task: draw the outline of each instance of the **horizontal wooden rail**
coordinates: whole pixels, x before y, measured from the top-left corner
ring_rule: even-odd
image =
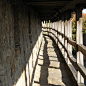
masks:
[[[75,47],[76,47],[76,42],[74,41],[70,38],[68,38],[68,43]]]
[[[80,71],[81,74],[86,81],[86,69],[83,65],[79,64],[76,63],[76,59],[73,57],[72,53],[71,53],[66,49],[68,48],[64,48],[66,47],[60,42],[62,41],[58,40],[59,42],[65,50],[67,53],[68,57],[72,64],[76,67],[78,71]],[[83,68],[82,69],[82,67],[83,67]]]
[[[41,30],[44,32],[51,33],[53,32],[45,31]]]
[[[85,46],[81,44],[79,44],[78,47],[78,51],[82,52],[82,53],[86,58],[86,46]]]
[[[57,30],[53,29],[52,28],[53,31],[57,32]]]
[[[56,32],[60,35],[66,39],[64,40],[68,40],[68,43],[75,47],[77,46],[78,47],[78,51],[80,51],[86,58],[86,46],[79,44],[78,44],[70,38],[69,38],[62,33],[59,33],[61,32],[54,30],[56,29],[51,29]]]
[[[42,27],[44,29],[48,29],[46,28],[51,29],[53,28],[46,27]]]
[[[55,34],[51,32],[51,33],[58,41],[67,53],[67,56],[73,65],[73,67],[74,65],[81,74],[86,81],[86,68],[82,65],[77,63],[75,58],[73,57],[72,53],[67,50],[67,49],[58,38],[58,37],[55,36]],[[86,47],[85,46],[80,44],[81,45],[76,44],[76,42],[69,38],[65,36],[64,36],[68,41],[71,45],[76,46],[74,47],[78,46],[78,50],[84,54],[86,57]],[[58,33],[62,35],[60,32]],[[52,30],[53,30],[53,29],[52,28]],[[54,31],[55,31],[55,30],[54,29]],[[47,32],[48,32],[48,31],[47,30]],[[49,33],[50,33],[50,32],[49,31]]]

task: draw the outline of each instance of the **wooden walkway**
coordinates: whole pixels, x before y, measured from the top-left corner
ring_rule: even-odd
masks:
[[[60,52],[56,47],[55,49],[56,45],[57,44],[53,43],[53,42],[48,36],[44,36],[43,39],[42,45],[41,47],[40,54],[38,58],[38,65],[37,63],[34,79],[33,86],[77,86],[73,80],[72,76],[71,78],[72,74],[71,76],[69,69],[67,67],[67,65],[66,65],[64,60],[60,53]]]

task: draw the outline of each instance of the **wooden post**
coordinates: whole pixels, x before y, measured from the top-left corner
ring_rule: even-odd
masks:
[[[69,18],[68,23],[68,38],[71,38],[72,34],[71,36],[72,33],[70,32],[72,31],[71,22],[70,23],[71,20]],[[72,53],[71,47],[72,48],[70,44],[68,42],[68,51],[70,51]],[[71,63],[69,59],[68,57],[68,64],[72,64]]]
[[[62,20],[60,20],[60,33],[62,33]],[[62,36],[60,34],[60,40],[62,44]],[[60,45],[61,47],[61,52],[62,50],[62,45]]]
[[[77,44],[83,44],[83,40],[82,27],[82,6],[80,5],[76,5],[76,19],[77,23],[76,36],[76,40]],[[77,60],[77,64],[80,63],[78,64],[84,65],[83,56],[83,54],[82,53],[78,51],[78,47],[76,53]],[[77,73],[77,81],[78,85],[84,84],[84,80],[82,76],[78,70]]]
[[[58,30],[60,33],[60,19],[59,22]],[[60,41],[60,35],[58,33],[58,38]],[[61,48],[59,41],[58,44],[59,48]]]
[[[59,27],[59,22],[57,20],[57,32]],[[58,32],[57,34],[57,39],[58,37]],[[57,46],[58,44],[58,39],[57,41]]]
[[[44,24],[42,20],[42,27],[44,27]]]
[[[59,30],[59,19],[58,21],[58,32]],[[58,48],[59,46],[59,40],[58,42]],[[59,33],[58,35],[58,40],[59,38]]]
[[[44,22],[44,27],[46,27],[45,20]]]
[[[53,21],[52,24],[51,28],[54,28],[53,27]],[[51,36],[54,36],[52,34],[51,32]],[[51,30],[52,33],[52,29]]]
[[[56,21],[55,23],[55,29],[56,31]],[[55,36],[56,36],[56,32],[55,31]],[[56,43],[56,39],[55,37],[55,41]]]
[[[52,23],[52,30],[53,28],[53,21]],[[53,33],[53,30],[50,31]],[[53,37],[52,33],[51,36]]]
[[[48,25],[48,29],[47,27],[48,31],[48,36],[49,34],[49,21],[47,23]]]
[[[56,32],[58,28],[58,22],[56,22]],[[57,36],[57,31],[56,33],[56,38]],[[57,43],[57,38],[56,40],[56,45]]]
[[[64,31],[65,29],[64,33],[65,31],[65,36],[67,36],[67,20],[65,20],[65,28]],[[65,38],[65,48],[67,48],[67,40]],[[65,50],[65,60],[67,58],[67,54]]]
[[[72,40],[72,18],[70,18],[70,23],[69,21],[70,25],[69,28],[70,32],[69,36]],[[69,49],[72,54],[72,45],[70,45],[70,49]]]
[[[67,22],[66,20],[67,25],[66,32],[66,36],[69,38],[73,36],[71,35],[72,33],[71,34],[72,30],[71,21],[70,23],[71,19],[70,21],[71,15],[71,10],[67,10],[66,14]],[[68,39],[67,42],[66,47],[68,51],[72,52],[71,48],[72,48],[70,44],[68,43]],[[67,59],[67,63],[70,64],[72,63],[70,61],[68,57]],[[67,56],[68,56],[68,55],[67,54]]]
[[[48,23],[48,28],[49,26],[49,21]]]
[[[53,25],[52,29],[53,29],[54,29],[54,23],[53,21]],[[54,33],[54,31],[52,30],[52,33]],[[52,34],[53,37],[54,39],[54,36]]]
[[[50,28],[52,28],[52,21],[50,24]],[[50,33],[52,30],[53,29],[50,29]],[[50,35],[51,37],[51,32]]]
[[[55,30],[57,31],[57,22],[55,22]],[[57,32],[56,31],[55,34],[57,38]],[[57,43],[57,39],[56,40],[56,45]]]
[[[62,15],[62,32],[64,35],[64,12]],[[62,43],[64,46],[64,36],[62,39]],[[62,54],[64,55],[64,47],[62,50]]]
[[[54,21],[54,25],[53,29],[55,29],[55,23]],[[55,31],[52,32],[55,34]],[[55,36],[54,39],[55,41]]]
[[[72,38],[72,19],[70,17],[69,24],[69,35],[68,35],[71,40]],[[73,45],[69,44],[69,50],[72,55],[72,46]],[[72,65],[69,59],[68,60],[68,64],[71,64]]]
[[[58,34],[60,27],[60,22],[59,15],[57,15],[57,37],[59,40],[59,34]],[[59,48],[60,46],[60,44],[58,40],[57,39],[57,44]]]
[[[62,20],[59,20],[59,31],[61,34],[62,30]],[[62,43],[62,36],[60,34],[59,39]],[[62,47],[60,43],[59,46],[60,50]]]

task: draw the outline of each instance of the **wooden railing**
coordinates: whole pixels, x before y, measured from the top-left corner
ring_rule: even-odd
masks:
[[[58,35],[62,36],[62,38],[64,38],[64,41],[67,40],[67,43],[68,43],[73,46],[77,48],[77,51],[80,51],[86,57],[86,46],[83,45],[81,44],[78,44],[70,38],[69,38],[62,33],[52,28],[49,28],[49,27],[43,27],[43,34],[44,32],[48,32],[46,33],[47,35],[52,36],[53,35],[54,38],[57,39],[57,40],[60,44],[64,50],[64,52],[66,52],[67,53],[67,56],[72,64],[71,65],[74,65],[72,67],[76,67],[74,69],[76,68],[76,70],[73,71],[69,65],[71,71],[76,81],[77,81],[77,75],[76,74],[77,74],[77,69],[83,77],[85,79],[86,82],[86,68],[82,65],[81,64],[77,63],[77,60],[73,57],[72,53],[66,48],[65,45],[62,43],[62,41],[58,38],[58,36],[55,35],[55,33],[57,33]],[[65,58],[66,61],[65,55],[63,54],[63,56]],[[46,31],[44,31],[45,29]],[[56,32],[54,33],[54,32]],[[76,71],[74,72],[74,71]],[[76,72],[76,73],[75,73]]]

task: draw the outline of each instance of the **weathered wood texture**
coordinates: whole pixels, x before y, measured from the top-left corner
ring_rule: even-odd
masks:
[[[83,4],[84,7],[85,5],[84,4],[85,0],[63,0],[65,1],[61,0],[22,0],[22,2],[26,4],[28,7],[32,7],[39,13],[42,20],[45,20],[54,19],[55,22],[55,17],[57,17],[57,15],[69,9],[74,10],[75,10],[75,5],[78,4]]]
[[[54,29],[52,29],[52,30],[56,32],[60,35],[62,35],[62,37],[64,37],[67,41],[68,39],[68,43],[75,47],[77,46],[78,47],[78,51],[82,52],[85,57],[86,55],[86,46],[82,45],[83,44],[78,44],[70,38],[69,38],[63,34],[58,31],[57,31]],[[54,35],[53,32],[52,34]],[[48,28],[50,29],[52,28]],[[49,31],[49,33],[50,33],[50,32]],[[56,38],[57,38],[57,37],[56,36]]]
[[[77,63],[76,59],[75,59],[70,51],[68,51],[66,47],[62,44],[61,40],[58,39],[58,37],[56,37],[54,33],[51,32],[51,33],[59,42],[66,52],[70,61],[73,65],[73,66],[77,67],[76,68],[81,74],[86,81],[86,68],[82,65],[78,63]],[[78,50],[84,54],[86,56],[85,52],[86,54],[86,47],[85,46],[80,44],[76,44],[76,42],[69,38],[65,36],[63,36],[67,38],[65,39],[69,41],[68,42],[72,45],[76,47],[77,46],[78,46]],[[53,31],[58,32],[59,35],[62,35],[62,33],[59,33],[61,32],[54,30],[56,29],[52,29]],[[75,78],[76,78],[76,77],[75,76]]]

